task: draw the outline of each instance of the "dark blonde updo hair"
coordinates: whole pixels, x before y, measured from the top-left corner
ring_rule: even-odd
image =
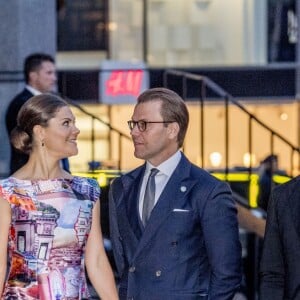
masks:
[[[24,153],[29,154],[33,147],[33,129],[35,125],[39,125],[43,127],[47,127],[49,120],[55,117],[58,110],[63,107],[68,106],[68,103],[59,97],[55,95],[51,94],[43,94],[34,96],[27,101],[21,108],[18,114],[17,119],[17,126],[13,130],[11,134],[11,142],[14,148]]]

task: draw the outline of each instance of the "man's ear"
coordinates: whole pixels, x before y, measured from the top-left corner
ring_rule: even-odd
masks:
[[[179,124],[177,122],[173,122],[169,124],[168,125],[168,130],[170,139],[173,139],[176,138],[176,140],[179,133]]]
[[[35,82],[38,76],[37,72],[36,71],[33,71],[29,72],[29,81],[30,83]]]

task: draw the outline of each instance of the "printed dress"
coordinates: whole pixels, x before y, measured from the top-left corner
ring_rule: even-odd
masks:
[[[10,265],[7,279],[1,299],[26,299],[55,300],[88,299],[89,295],[87,287],[83,261],[85,244],[91,227],[92,213],[95,202],[99,199],[100,189],[96,180],[79,177],[75,177],[71,180],[61,179],[41,180],[35,181],[23,180],[10,177],[0,181],[0,196],[9,202],[12,212],[12,218],[9,236],[8,250]]]

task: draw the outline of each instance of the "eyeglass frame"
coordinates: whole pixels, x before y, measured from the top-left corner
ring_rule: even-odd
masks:
[[[147,124],[155,123],[168,124],[176,122],[177,121],[146,121],[142,120],[136,121],[131,120],[127,121],[128,126],[131,132],[137,125],[138,130],[141,132],[145,132],[147,129]],[[141,129],[141,126],[138,124],[143,124],[144,124],[144,129],[143,129]],[[142,126],[143,128],[143,125]]]

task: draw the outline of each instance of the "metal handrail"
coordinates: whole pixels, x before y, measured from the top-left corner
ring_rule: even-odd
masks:
[[[259,125],[270,133],[271,140],[270,141],[271,154],[274,154],[274,136],[280,140],[291,149],[290,169],[294,170],[294,163],[293,156],[296,152],[299,157],[298,161],[300,165],[300,149],[294,145],[283,136],[271,128],[246,109],[242,104],[235,100],[233,96],[226,91],[216,83],[210,79],[208,77],[192,73],[170,69],[164,72],[163,77],[163,83],[165,87],[169,87],[169,76],[182,77],[182,90],[183,98],[187,100],[187,80],[198,81],[201,85],[199,97],[201,116],[202,121],[200,130],[201,154],[201,163],[203,168],[204,166],[204,128],[203,117],[204,101],[207,97],[207,90],[211,91],[219,97],[224,99],[225,113],[225,172],[227,175],[229,168],[229,120],[228,109],[229,103],[237,107],[249,117],[249,134],[248,147],[249,153],[252,153],[252,123],[254,122]],[[251,159],[250,162],[249,173],[251,174],[252,170]]]

